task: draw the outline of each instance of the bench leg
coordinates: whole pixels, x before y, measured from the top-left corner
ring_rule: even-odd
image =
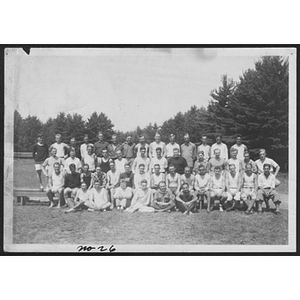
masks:
[[[26,205],[26,196],[22,196],[21,199],[21,204],[22,206]]]

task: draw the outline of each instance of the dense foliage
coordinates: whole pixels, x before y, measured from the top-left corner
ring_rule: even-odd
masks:
[[[43,124],[36,116],[29,116],[24,119],[16,110],[14,114],[14,151],[31,151],[32,147],[35,142],[38,133],[43,133],[45,142],[49,144],[53,143],[55,133],[61,133],[64,141],[68,143],[71,137],[75,136],[78,142],[82,143],[84,134],[88,134],[92,142],[97,141],[97,133],[102,130],[105,140],[110,141],[111,135],[116,133],[120,142],[124,141],[127,135],[131,135],[136,143],[139,135],[144,134],[147,142],[153,141],[156,132],[160,131],[162,140],[167,142],[170,133],[175,133],[177,143],[183,143],[183,136],[186,132],[190,134],[191,141],[199,143],[203,134],[207,134],[209,144],[213,143],[215,134],[222,133],[224,142],[230,147],[234,143],[236,134],[241,134],[245,143],[252,152],[252,157],[256,160],[258,148],[265,148],[270,156],[279,163],[282,169],[285,169],[288,159],[288,61],[282,57],[272,56],[265,56],[255,63],[255,68],[246,70],[240,77],[239,82],[234,82],[224,74],[221,79],[221,86],[210,93],[211,99],[208,108],[193,106],[185,113],[179,112],[173,117],[166,121],[159,127],[156,123],[147,125],[144,129],[139,127],[130,132],[114,131],[112,121],[102,112],[94,112],[85,122],[81,115],[60,113],[55,119],[50,118]]]

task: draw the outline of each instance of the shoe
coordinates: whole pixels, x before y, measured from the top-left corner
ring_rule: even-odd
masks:
[[[95,210],[91,208],[88,208],[87,211],[92,212]]]
[[[219,210],[219,211],[223,212],[224,211],[222,207],[220,205]]]
[[[276,216],[277,215],[282,213],[279,211],[275,211]]]
[[[44,191],[44,188],[43,187],[40,187],[39,191],[42,191],[40,192]]]
[[[103,212],[106,212],[106,209],[103,209]]]

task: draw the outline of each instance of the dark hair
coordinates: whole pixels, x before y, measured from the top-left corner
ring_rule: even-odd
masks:
[[[71,168],[77,169],[76,168],[75,163],[74,165],[73,163],[69,165],[69,169],[71,170]]]
[[[270,170],[271,168],[271,164],[267,163],[264,163],[263,165],[263,169],[267,166],[268,166]]]

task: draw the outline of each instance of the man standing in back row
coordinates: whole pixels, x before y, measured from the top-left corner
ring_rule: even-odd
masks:
[[[181,155],[186,159],[188,167],[189,166],[192,170],[193,168],[195,160],[196,162],[197,156],[197,150],[195,144],[193,144],[190,140],[189,134],[186,133],[184,136],[184,144],[181,145]]]
[[[102,150],[107,149],[108,143],[103,140],[103,134],[104,133],[100,132],[98,134],[98,141],[94,143],[94,153],[95,153],[97,157],[103,157],[103,153]]]
[[[175,136],[174,134],[170,134],[169,139],[170,142],[166,145],[166,153],[165,155],[168,161],[172,156],[173,158],[173,152],[174,148],[178,148],[179,150],[179,143],[178,145],[175,141]]]
[[[226,144],[222,143],[222,134],[221,136],[220,134],[216,136],[216,143],[212,145],[211,149],[211,153],[213,154],[215,149],[220,149],[220,158],[223,158],[226,162],[228,159],[228,149]]]

